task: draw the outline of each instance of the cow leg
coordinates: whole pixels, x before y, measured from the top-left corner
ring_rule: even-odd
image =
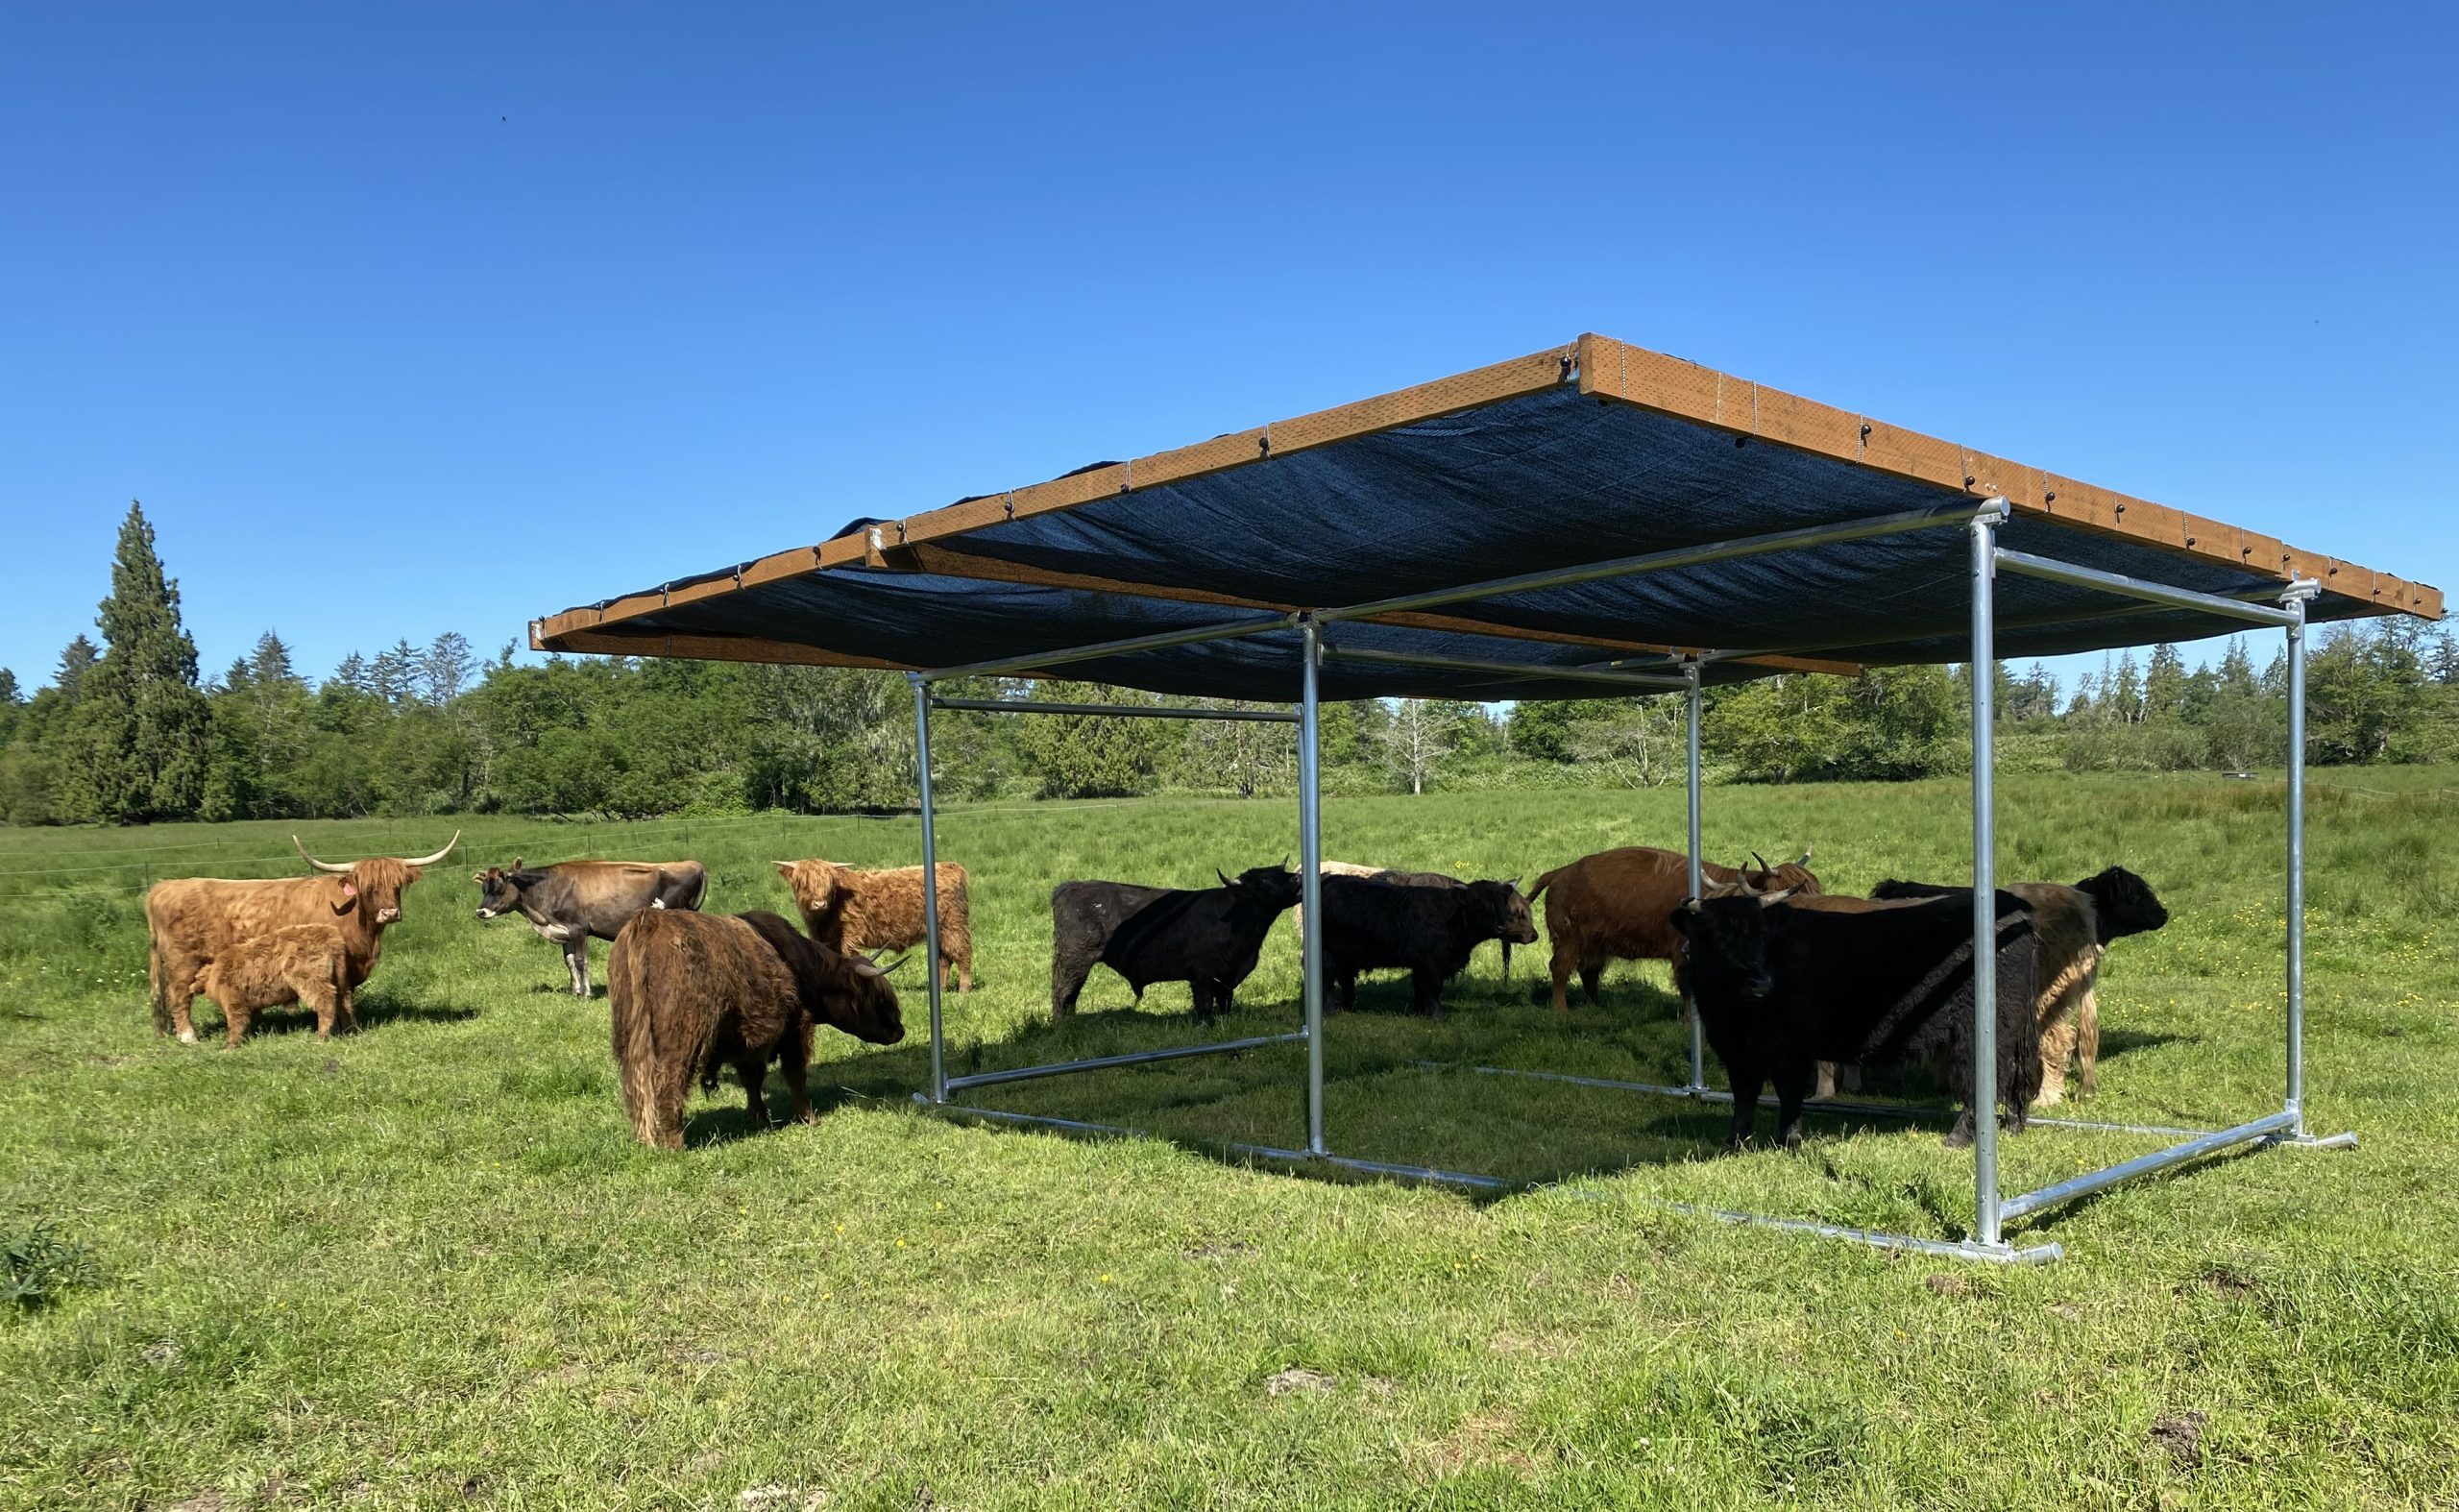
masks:
[[[2076,1011],[2076,1047],[2078,1061],[2078,1092],[2080,1097],[2088,1098],[2097,1094],[2097,1062],[2100,1035],[2095,984],[2086,986]]]
[[[584,934],[565,943],[565,953],[571,979],[571,990],[575,997],[586,999],[591,995],[588,963],[588,936]]]
[[[173,961],[166,969],[165,992],[169,1008],[172,1031],[180,1042],[193,1044],[197,1038],[191,1013],[193,1000],[196,995],[196,979],[198,964],[193,959],[180,958]]]
[[[1053,969],[1052,1017],[1054,1023],[1060,1022],[1075,1011],[1078,999],[1092,963],[1055,959]]]
[[[1601,960],[1581,961],[1579,969],[1584,993],[1591,1006],[1601,1005],[1601,985],[1604,963]]]
[[[788,1033],[780,1049],[780,1070],[790,1100],[790,1119],[794,1122],[807,1124],[816,1122],[816,1116],[809,1102],[807,1081],[816,1027],[807,1021],[799,1030]]]
[[[1556,1014],[1568,1014],[1567,988],[1576,960],[1566,942],[1559,935],[1555,940],[1549,965],[1551,985],[1551,1008]]]
[[[2070,1019],[2062,1018],[2045,1028],[2040,1037],[2041,1085],[2033,1107],[2051,1107],[2062,1100],[2067,1073],[2069,1057],[2077,1047],[2078,1024]]]
[[[1424,969],[1412,969],[1413,1010],[1439,1022],[1444,1017],[1444,1009],[1440,997],[1444,978],[1435,972]]]
[[[746,1117],[753,1130],[767,1129],[770,1122],[762,1092],[766,1072],[766,1058],[747,1055],[733,1063],[744,1089]]]
[[[1776,1065],[1773,1080],[1779,1102],[1779,1140],[1787,1151],[1798,1151],[1802,1142],[1803,1103],[1814,1078],[1813,1062],[1802,1060],[1790,1060]]]
[[[328,984],[314,984],[303,1001],[313,1012],[317,1025],[316,1038],[320,1041],[329,1041],[336,1019],[338,1007],[335,993]]]
[[[253,1020],[254,1011],[244,1006],[234,1006],[224,1010],[226,1028],[226,1047],[234,1049],[240,1044]],[[193,1042],[193,1033],[183,1035],[183,1041]]]
[[[1727,1150],[1737,1153],[1747,1146],[1754,1133],[1758,1099],[1765,1080],[1765,1069],[1754,1059],[1726,1059],[1729,1086],[1733,1100]]]

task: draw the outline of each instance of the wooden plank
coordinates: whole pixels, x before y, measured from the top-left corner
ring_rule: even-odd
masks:
[[[914,670],[904,664],[838,652],[802,645],[755,638],[614,630],[574,630],[559,636],[542,636],[534,625],[530,642],[533,649],[578,653],[836,667],[895,671]]]

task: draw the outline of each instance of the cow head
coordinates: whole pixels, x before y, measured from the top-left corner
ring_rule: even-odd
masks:
[[[355,914],[377,931],[400,920],[402,915],[402,895],[406,887],[420,880],[424,866],[440,863],[457,844],[458,831],[445,847],[424,858],[367,857],[350,864],[328,863],[311,856],[294,835],[294,847],[317,870],[343,878],[340,893],[331,905],[336,916]]]
[[[481,902],[475,916],[481,920],[489,920],[519,908],[523,889],[534,885],[544,874],[540,872],[523,871],[522,858],[516,857],[509,867],[490,867],[476,872],[473,878],[481,890]]]
[[[825,860],[812,859],[773,863],[779,874],[787,882],[808,929],[816,931],[820,920],[841,902],[843,888],[841,875],[852,868]]]
[[[1250,868],[1233,879],[1216,869],[1216,875],[1224,886],[1244,901],[1274,914],[1278,914],[1300,903],[1303,882],[1296,871],[1289,869],[1285,860],[1281,865]]]
[[[2159,930],[2167,923],[2170,915],[2143,878],[2120,866],[2112,866],[2076,885],[2078,890],[2094,898],[2098,942],[2105,944],[2119,938]]]
[[[1774,993],[1771,944],[1759,897],[1731,896],[1688,899],[1671,914],[1672,926],[1684,937],[1688,971],[1700,998],[1764,1000]]]
[[[1510,943],[1526,944],[1535,942],[1538,937],[1528,900],[1518,890],[1515,878],[1501,881],[1474,881],[1468,884],[1468,890],[1484,911],[1489,923],[1489,937]]]
[[[836,969],[824,1003],[829,1021],[835,1028],[873,1044],[895,1044],[905,1036],[897,995],[888,977],[903,961],[885,963],[858,954],[838,955],[822,946],[814,946],[835,962]]]
[[[1802,892],[1814,894],[1823,890],[1818,879],[1806,868],[1814,848],[1807,846],[1798,860],[1772,865],[1756,852],[1752,852],[1753,867],[1739,868],[1741,877],[1751,891],[1762,893],[1778,890]]]

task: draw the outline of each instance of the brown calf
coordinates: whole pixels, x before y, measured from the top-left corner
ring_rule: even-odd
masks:
[[[789,883],[812,939],[839,952],[850,954],[885,949],[904,950],[921,942],[925,934],[921,866],[865,870],[821,859],[775,863],[778,872]],[[972,945],[967,908],[967,875],[962,865],[938,864],[939,969],[955,971],[960,990],[971,990]]]
[[[1689,894],[1688,855],[1659,848],[1633,846],[1598,852],[1540,876],[1526,893],[1531,903],[1546,892],[1546,921],[1551,943],[1552,1006],[1557,1013],[1568,1012],[1567,985],[1576,969],[1589,1002],[1597,1003],[1604,963],[1610,959],[1663,960],[1673,965],[1677,991],[1684,987],[1682,941],[1671,915]],[[1807,848],[1798,862],[1742,869],[1702,862],[1703,885],[1745,884],[1752,890],[1817,893],[1820,883],[1805,866],[1811,853]]]
[[[892,1044],[904,1037],[897,999],[881,967],[861,956],[845,957],[804,937],[781,916],[764,912],[719,916],[669,909],[637,914],[618,935],[608,959],[611,1047],[621,1068],[622,1104],[639,1138],[660,1148],[681,1148],[684,1109],[694,1076],[713,1091],[720,1067],[734,1065],[745,1090],[747,1114],[756,1128],[768,1122],[761,1086],[769,1061],[780,1061],[795,1120],[812,1121],[805,1082],[816,1024],[824,1022],[870,1043]]]
[[[258,1010],[298,1002],[314,1012],[319,1041],[329,1038],[337,1021],[346,1032],[356,1027],[353,1009],[349,946],[341,930],[327,922],[294,925],[250,939],[228,949],[202,969],[195,986],[224,1013],[228,1046],[237,1047]]]

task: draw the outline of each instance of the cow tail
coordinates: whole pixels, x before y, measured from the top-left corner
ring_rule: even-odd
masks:
[[[1565,868],[1557,868],[1539,876],[1525,893],[1527,900],[1533,903],[1561,873]]]
[[[159,943],[149,941],[148,972],[150,1004],[154,1028],[158,1035],[166,1035],[172,1032],[173,1024],[166,967]]]
[[[621,1069],[621,1094],[627,1117],[644,1143],[656,1143],[657,1083],[662,1065],[656,1041],[654,1006],[645,963],[634,949],[628,927],[619,935],[610,952],[607,968],[612,1049]]]

